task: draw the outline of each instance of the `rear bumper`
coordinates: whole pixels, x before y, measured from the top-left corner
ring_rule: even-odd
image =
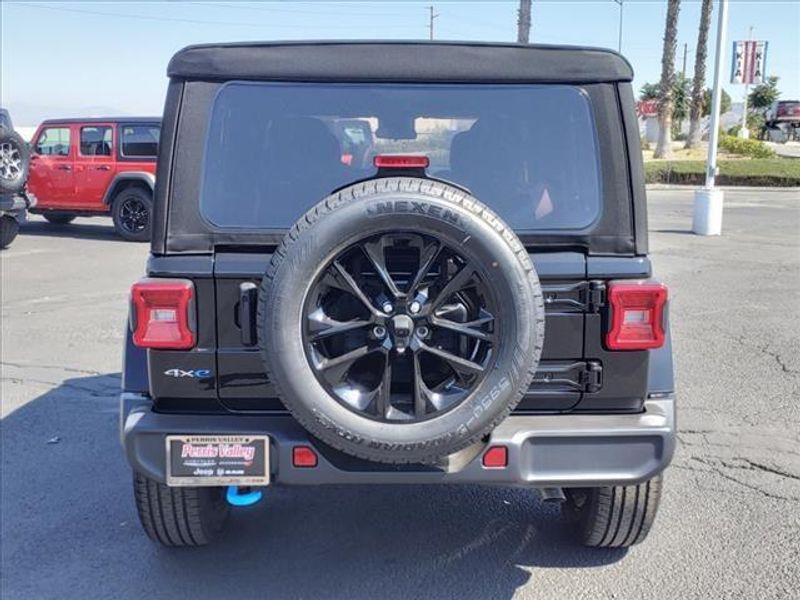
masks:
[[[484,446],[470,448],[450,457],[441,466],[401,465],[383,465],[355,459],[321,444],[310,436],[293,418],[287,416],[159,414],[152,411],[149,397],[140,394],[123,393],[121,397],[121,438],[128,460],[134,470],[160,482],[165,482],[165,436],[177,434],[268,434],[271,440],[271,479],[274,484],[301,485],[337,484],[398,484],[457,483],[515,485],[538,487],[573,487],[632,484],[649,479],[664,469],[672,458],[675,442],[675,404],[672,396],[646,401],[644,413],[621,415],[564,415],[510,416],[492,432],[488,445],[505,445],[508,449],[508,467],[485,469],[480,462]],[[317,468],[295,468],[290,464],[293,445],[311,445],[319,452],[319,462]]]

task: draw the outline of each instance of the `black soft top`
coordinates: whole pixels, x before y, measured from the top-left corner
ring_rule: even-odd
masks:
[[[305,41],[301,42],[267,42],[199,45],[190,46],[178,52],[169,63],[168,76],[178,79],[227,80],[231,79],[298,81],[492,83],[583,83],[628,82],[633,78],[632,67],[622,56],[610,50],[597,48],[499,43],[391,41]]]
[[[43,121],[42,125],[64,124],[85,123],[89,124],[98,123],[128,123],[133,124],[137,123],[148,124],[160,124],[163,119],[159,116],[148,117],[130,116],[111,116],[107,117],[94,117],[84,118],[72,117],[59,119],[57,118],[50,118]]]

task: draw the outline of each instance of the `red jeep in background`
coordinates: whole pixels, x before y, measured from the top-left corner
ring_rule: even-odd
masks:
[[[149,241],[152,224],[152,203],[159,136],[161,123],[159,118],[123,117],[119,118],[54,119],[43,122],[32,139],[30,175],[27,186],[29,193],[35,196],[38,202],[31,212],[43,215],[50,223],[67,224],[78,216],[111,215],[117,232],[125,239],[136,241]]]

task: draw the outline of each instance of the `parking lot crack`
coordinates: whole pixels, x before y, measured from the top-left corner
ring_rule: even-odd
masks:
[[[744,461],[745,465],[739,465],[730,468],[744,468],[748,470],[761,471],[769,473],[783,477],[800,481],[800,476],[785,470],[753,461],[750,459],[742,457],[737,457],[736,460]]]
[[[747,336],[739,335],[732,338],[739,344],[743,346],[753,348],[765,355],[772,358],[784,373],[791,375],[796,375],[800,373],[800,371],[793,369],[788,366],[780,353],[770,349],[770,345],[759,346],[752,344]]]
[[[691,455],[690,459],[700,463],[709,467],[710,471],[738,485],[754,491],[765,497],[797,503],[800,503],[800,498],[792,496],[785,496],[768,491],[757,485],[744,481],[737,477],[725,471],[724,469],[737,470],[759,470],[749,466],[737,465],[733,465],[722,460],[717,461]],[[781,475],[781,472],[776,473],[772,470],[766,469],[770,472]],[[703,471],[701,468],[696,471]]]

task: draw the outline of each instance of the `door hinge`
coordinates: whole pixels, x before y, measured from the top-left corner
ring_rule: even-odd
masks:
[[[597,313],[605,304],[606,298],[606,284],[602,281],[589,281],[586,294],[586,302],[587,312]]]
[[[556,312],[598,312],[605,302],[606,288],[604,281],[581,281],[576,283],[564,284],[552,284],[546,283],[542,285],[545,306],[546,310]]]
[[[585,364],[585,369],[581,372],[580,377],[584,392],[590,393],[599,391],[602,387],[602,364],[598,361],[587,361]]]
[[[557,361],[545,361],[540,364],[528,393],[539,394],[547,394],[557,392],[598,392],[602,386],[602,364],[598,361],[563,362]]]

